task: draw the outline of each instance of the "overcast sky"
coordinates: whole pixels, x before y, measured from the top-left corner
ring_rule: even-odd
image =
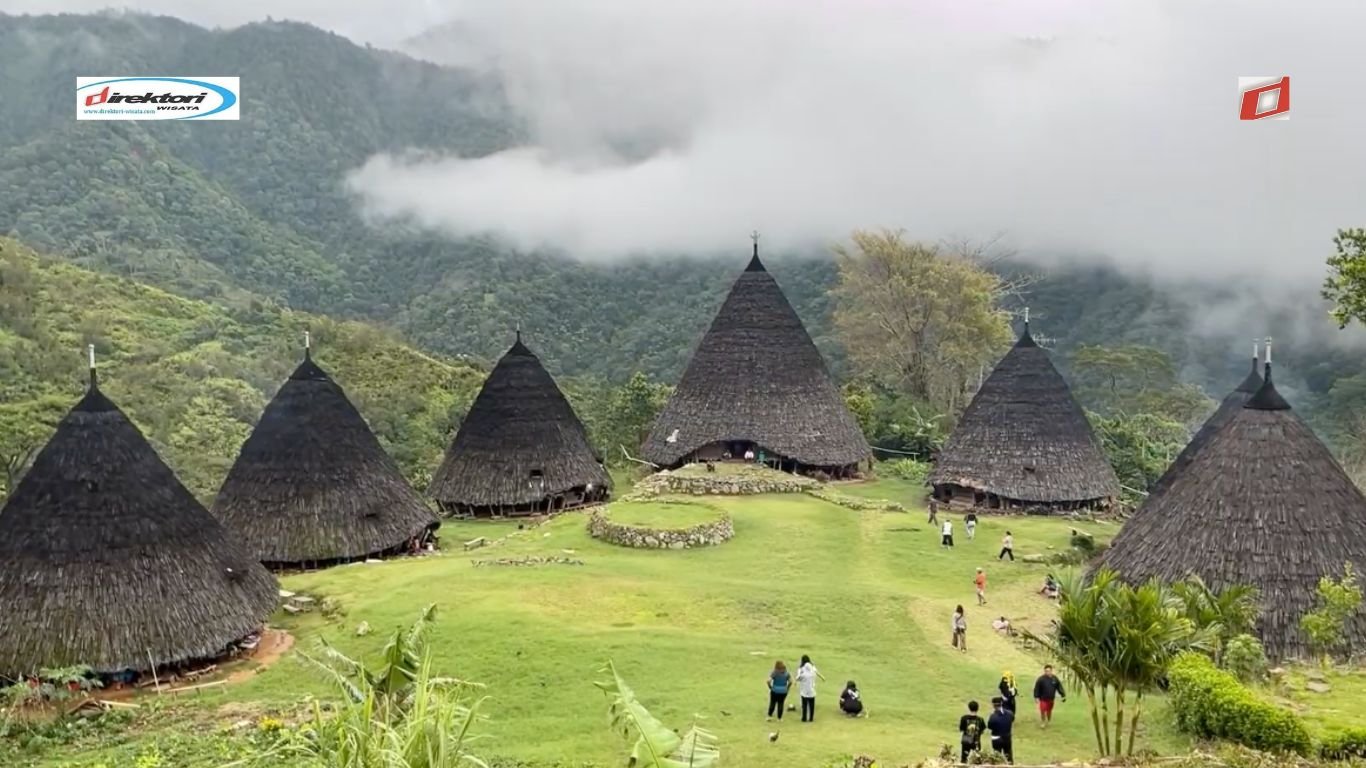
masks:
[[[637,252],[743,248],[752,227],[777,246],[831,242],[859,227],[898,227],[924,239],[1000,234],[1025,253],[1094,253],[1171,276],[1246,273],[1316,285],[1336,227],[1366,224],[1366,100],[1359,98],[1366,74],[1359,34],[1366,26],[1366,4],[1357,0],[1106,0],[681,0],[358,0],[141,0],[127,5],[211,24],[230,24],[265,15],[295,17],[386,46],[442,22],[459,22],[447,50],[452,61],[491,60],[534,129],[533,144],[480,160],[375,158],[350,178],[372,213],[407,216],[454,233],[496,231],[528,247],[550,243],[592,260]],[[1292,76],[1293,107],[1289,121],[1239,122],[1238,76]],[[98,0],[0,0],[6,10],[90,10]]]

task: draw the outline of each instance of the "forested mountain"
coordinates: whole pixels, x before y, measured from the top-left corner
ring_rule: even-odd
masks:
[[[345,185],[346,174],[377,152],[413,150],[476,156],[517,145],[525,132],[494,81],[364,46],[304,24],[269,22],[211,31],[162,16],[101,14],[22,17],[0,15],[0,223],[0,231],[74,264],[122,276],[217,305],[194,305],[212,313],[283,313],[286,308],[384,324],[418,347],[448,357],[497,358],[516,324],[529,332],[551,371],[587,392],[600,381],[622,384],[637,370],[671,383],[748,255],[748,241],[738,232],[735,252],[597,265],[579,263],[551,253],[522,253],[490,238],[451,239],[397,224],[366,222]],[[1167,351],[1185,376],[1216,396],[1240,380],[1246,343],[1194,335],[1190,324],[1203,299],[1198,291],[1178,292],[1101,267],[1050,268],[1026,295],[1042,332],[1055,338],[1061,364],[1079,344],[1149,344]],[[200,124],[76,122],[71,113],[71,81],[79,75],[133,72],[237,75],[243,87],[242,120]],[[1347,429],[1346,414],[1366,399],[1366,376],[1359,356],[1325,343],[1286,347],[1285,388],[1331,439]],[[777,254],[765,259],[838,373],[846,372],[831,320],[830,289],[838,274],[827,254]],[[1233,318],[1238,338],[1275,331],[1275,318]]]
[[[0,497],[7,491],[9,472],[17,472],[87,385],[85,344],[95,344],[103,388],[129,414],[190,489],[203,499],[210,500],[270,397],[300,361],[304,329],[312,329],[316,358],[342,385],[407,475],[423,486],[440,459],[446,443],[482,383],[485,371],[466,362],[444,362],[405,346],[390,335],[355,322],[341,322],[266,305],[231,308],[183,298],[127,280],[44,259],[12,240],[0,237]]]

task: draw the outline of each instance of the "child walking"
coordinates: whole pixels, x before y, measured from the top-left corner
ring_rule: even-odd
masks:
[[[977,515],[973,512],[969,512],[965,517],[965,527],[969,541],[975,539],[975,531],[978,521]]]
[[[815,711],[816,687],[816,679],[824,680],[824,678],[814,666],[808,656],[803,654],[797,675],[797,679],[802,708],[802,722],[813,722]]]
[[[782,661],[777,660],[767,682],[770,693],[767,720],[772,720],[776,713],[776,717],[781,721],[784,711],[786,698],[790,687],[791,677]]]
[[[952,639],[952,645],[963,653],[967,651],[966,644],[966,635],[967,625],[963,605],[958,605],[953,616],[952,625],[953,634]]]
[[[976,592],[979,606],[986,604],[986,594],[987,579],[984,570],[979,567],[976,571],[974,581],[976,588]]]
[[[941,535],[941,547],[950,548],[954,547],[953,534],[953,527],[952,520],[947,518],[942,522]]]

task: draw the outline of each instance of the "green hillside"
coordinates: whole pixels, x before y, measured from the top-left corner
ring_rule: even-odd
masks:
[[[422,487],[439,460],[450,433],[472,401],[484,373],[468,363],[441,361],[404,345],[375,327],[304,314],[257,301],[237,310],[183,298],[138,283],[44,259],[12,240],[0,238],[0,462],[13,462],[43,443],[55,422],[72,405],[86,384],[84,345],[95,344],[103,388],[129,413],[180,477],[202,499],[210,499],[268,400],[299,360],[304,329],[314,333],[316,359],[334,374],[405,472]],[[8,478],[0,474],[0,493]]]
[[[211,31],[166,17],[125,14],[0,17],[0,219],[0,231],[72,263],[245,312],[256,302],[385,325],[419,348],[441,355],[491,359],[502,351],[508,329],[520,325],[537,339],[537,349],[553,374],[582,378],[585,391],[624,382],[637,370],[663,383],[673,382],[748,253],[743,232],[728,254],[687,254],[606,264],[583,264],[552,253],[524,253],[488,237],[446,238],[397,223],[367,222],[345,185],[346,175],[378,152],[411,150],[477,156],[519,144],[525,132],[494,81],[364,46],[304,24],[269,22]],[[1040,276],[1015,303],[1029,303],[1042,333],[1054,337],[1061,367],[1080,345],[1150,344],[1168,353],[1184,377],[1216,397],[1241,378],[1247,332],[1279,334],[1291,321],[1249,305],[1246,316],[1226,319],[1233,337],[1206,339],[1192,332],[1199,313],[1213,299],[1246,291],[1242,284],[1184,286],[1180,291],[1099,267],[1054,267],[1042,271],[1015,264]],[[77,123],[71,119],[67,87],[78,73],[188,70],[241,76],[246,100],[241,121],[206,124]],[[1319,430],[1339,447],[1358,441],[1349,418],[1366,400],[1366,360],[1323,337],[1282,347],[1281,385]],[[849,374],[831,319],[835,267],[826,253],[791,253],[765,258],[838,376]]]

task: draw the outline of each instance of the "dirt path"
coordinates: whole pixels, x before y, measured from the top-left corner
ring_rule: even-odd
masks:
[[[250,678],[277,662],[294,645],[295,639],[289,632],[277,629],[269,629],[262,633],[260,642],[254,653],[249,657],[237,660],[231,664],[232,670],[225,679],[227,684],[231,685]]]

